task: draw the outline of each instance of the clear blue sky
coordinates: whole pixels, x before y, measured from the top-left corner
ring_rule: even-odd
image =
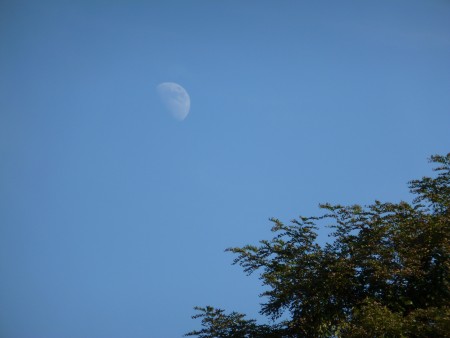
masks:
[[[369,203],[376,199],[393,201],[410,200],[406,181],[431,174],[428,155],[450,152],[450,2],[442,0],[402,1],[177,1],[0,1],[0,336],[10,338],[149,337],[176,338],[200,324],[190,319],[193,306],[208,304],[257,316],[260,285],[256,277],[246,278],[239,267],[231,266],[233,255],[222,252],[226,247],[248,244],[269,236],[269,216],[287,221],[299,215],[317,215],[319,203]],[[185,120],[179,123],[166,113],[158,100],[155,87],[162,82],[178,82],[191,94],[191,112]]]

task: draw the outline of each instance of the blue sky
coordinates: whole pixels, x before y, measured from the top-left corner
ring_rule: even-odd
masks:
[[[369,203],[376,199],[392,201],[409,200],[407,181],[432,173],[426,159],[432,154],[450,152],[450,3],[446,1],[194,1],[1,1],[0,10],[0,335],[11,338],[118,337],[178,337],[199,325],[190,319],[195,305],[213,305],[258,317],[259,283],[256,277],[246,277],[238,267],[230,266],[233,256],[222,251],[228,247],[253,243],[270,235],[269,216],[287,221],[299,215],[317,215],[319,203]],[[176,121],[163,109],[155,88],[161,82],[177,82],[189,92],[192,110],[183,122]]]

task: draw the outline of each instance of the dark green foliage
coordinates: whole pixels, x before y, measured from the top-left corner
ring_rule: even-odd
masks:
[[[197,336],[202,338],[213,337],[247,338],[256,337],[279,337],[276,326],[261,325],[257,325],[255,320],[249,320],[245,319],[245,315],[236,312],[226,315],[223,310],[208,306],[206,307],[196,307],[195,309],[201,313],[197,314],[192,318],[202,318],[203,329],[199,331],[194,331],[186,335],[189,336]]]
[[[368,206],[320,205],[325,212],[321,217],[302,217],[286,225],[276,219],[272,219],[274,236],[271,240],[262,240],[258,246],[248,245],[244,247],[226,249],[238,255],[233,264],[238,264],[249,274],[258,271],[262,282],[268,289],[261,295],[266,299],[261,308],[261,313],[271,319],[272,325],[260,325],[238,313],[227,314],[211,307],[197,308],[201,313],[193,317],[202,319],[203,330],[190,332],[187,336],[210,337],[450,337],[450,290],[449,286],[450,250],[450,153],[446,156],[432,156],[431,162],[439,164],[436,177],[426,177],[410,182],[411,193],[416,197],[412,203],[382,203],[378,201]],[[325,223],[333,229],[332,242],[320,247],[316,241],[316,230]],[[289,320],[276,323],[282,315]]]

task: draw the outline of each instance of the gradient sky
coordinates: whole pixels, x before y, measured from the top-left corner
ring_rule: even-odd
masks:
[[[257,277],[246,277],[239,267],[231,266],[233,255],[223,252],[226,247],[254,243],[270,235],[269,216],[287,221],[299,215],[317,215],[320,201],[346,204],[409,200],[407,181],[431,174],[428,156],[450,152],[450,2],[442,0],[324,1],[6,1],[0,3],[0,336],[11,338],[147,337],[164,338],[179,337],[200,324],[190,319],[195,305],[212,305],[258,316],[260,286]],[[164,111],[155,89],[160,82],[176,82],[186,88],[191,98],[191,113],[180,123]]]

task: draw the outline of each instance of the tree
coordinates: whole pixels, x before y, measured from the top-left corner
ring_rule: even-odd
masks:
[[[261,240],[257,246],[249,245],[239,248],[230,248],[226,250],[237,255],[233,263],[240,265],[248,275],[259,271],[262,284],[268,289],[261,295],[266,300],[261,306],[260,313],[266,316],[271,324],[259,324],[239,313],[234,312],[227,314],[223,310],[210,307],[197,307],[198,314],[192,318],[201,318],[202,329],[185,334],[204,338],[221,337],[225,338],[240,337],[427,337],[450,337],[450,290],[449,286],[450,254],[450,154],[443,156],[432,156],[430,162],[437,164],[435,177],[427,177],[409,182],[410,191],[415,197],[412,203],[384,203],[377,201],[367,206],[354,205],[350,206],[324,204],[319,206],[325,212],[319,217],[300,217],[287,225],[276,219],[272,219],[274,237],[270,240]],[[330,226],[333,230],[329,243],[320,246],[316,240],[318,226]],[[289,319],[279,321],[281,317]]]

